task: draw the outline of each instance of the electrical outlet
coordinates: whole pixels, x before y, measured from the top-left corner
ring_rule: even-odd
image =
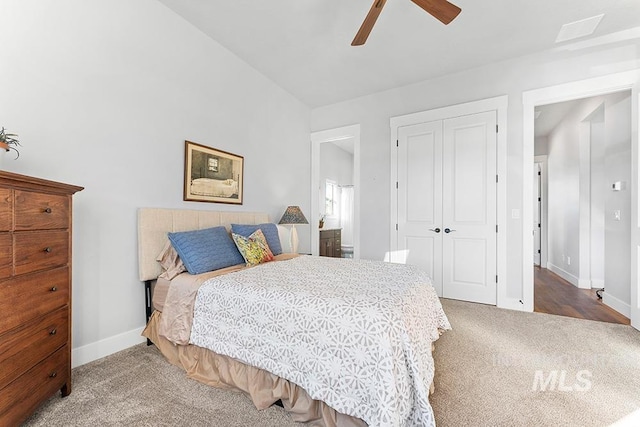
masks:
[[[621,211],[619,210],[615,210],[614,213],[614,218],[616,221],[620,221],[621,219]]]

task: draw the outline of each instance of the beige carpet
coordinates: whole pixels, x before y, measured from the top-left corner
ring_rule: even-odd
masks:
[[[635,411],[640,411],[640,332],[626,326],[534,313],[522,313],[444,299],[443,304],[454,329],[441,337],[436,346],[436,392],[431,398],[438,426],[606,426]],[[278,427],[295,426],[284,410],[274,407],[258,412],[246,396],[212,388],[187,379],[182,371],[166,362],[153,346],[139,345],[119,353],[77,368],[73,371],[74,389],[68,398],[53,397],[26,422],[27,426],[243,426]],[[535,374],[539,369],[538,390],[533,390]],[[549,380],[555,370],[555,384]],[[541,384],[547,391],[540,391]]]

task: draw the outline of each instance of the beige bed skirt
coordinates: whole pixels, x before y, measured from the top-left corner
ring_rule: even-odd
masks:
[[[363,427],[367,425],[363,420],[337,412],[325,403],[311,398],[304,389],[295,384],[261,369],[247,365],[234,359],[194,345],[178,346],[158,335],[158,327],[161,313],[155,310],[148,324],[142,334],[153,342],[170,363],[183,368],[189,377],[201,382],[218,388],[241,391],[248,395],[258,410],[267,408],[280,399],[294,421],[307,423],[311,426],[338,427]]]

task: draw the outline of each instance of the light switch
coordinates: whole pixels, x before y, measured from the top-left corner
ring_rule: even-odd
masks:
[[[520,213],[519,209],[512,209],[512,216],[511,214],[512,219],[519,219],[520,217]]]
[[[612,184],[612,190],[615,191],[620,191],[625,190],[626,186],[626,182],[622,181],[617,181]]]
[[[621,211],[619,210],[615,210],[614,213],[614,218],[616,221],[620,221],[621,219]]]

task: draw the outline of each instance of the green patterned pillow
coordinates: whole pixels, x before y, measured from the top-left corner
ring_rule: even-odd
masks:
[[[262,231],[258,229],[248,237],[244,237],[238,234],[232,233],[232,237],[239,251],[244,258],[247,266],[252,266],[267,262],[274,260],[274,256],[269,247]]]

